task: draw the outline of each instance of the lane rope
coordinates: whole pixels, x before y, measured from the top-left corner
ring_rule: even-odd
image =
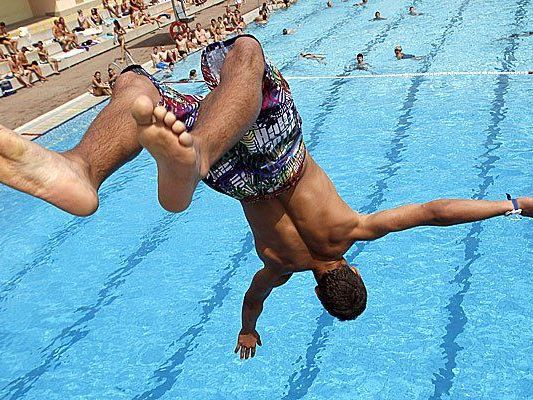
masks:
[[[382,74],[354,75],[326,75],[304,76],[284,76],[285,79],[290,80],[309,80],[332,79],[367,79],[390,78],[401,78],[424,77],[455,76],[474,76],[503,75],[533,75],[533,71],[445,71],[441,72],[423,72]],[[174,84],[183,83],[192,83],[205,82],[202,80],[195,80],[191,82],[179,81],[162,81],[162,83]]]

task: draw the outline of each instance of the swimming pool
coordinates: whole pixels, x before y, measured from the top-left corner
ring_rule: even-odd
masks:
[[[51,399],[393,399],[533,398],[533,314],[531,310],[533,275],[533,226],[531,220],[515,222],[505,218],[444,229],[422,228],[352,247],[347,259],[359,266],[369,291],[368,310],[356,322],[340,323],[325,314],[313,293],[314,281],[311,274],[301,274],[273,293],[257,326],[264,343],[255,359],[243,363],[232,353],[240,325],[240,303],[253,273],[261,266],[238,204],[201,185],[189,210],[177,215],[164,212],[157,204],[155,162],[144,152],[103,184],[100,211],[87,219],[74,218],[42,202],[0,187],[0,398]],[[363,212],[441,197],[502,199],[506,190],[516,195],[533,194],[533,115],[529,103],[533,93],[530,77],[501,76],[289,81],[303,119],[307,145],[350,206]],[[469,0],[374,1],[363,10],[341,1],[328,10],[323,1],[309,0],[274,15],[268,26],[249,30],[263,41],[266,52],[288,76],[366,74],[353,69],[354,54],[362,51],[376,73],[441,71],[522,70],[532,66],[533,38],[507,38],[511,34],[529,30],[533,8],[528,0],[508,2]],[[40,143],[60,150],[74,145],[101,107],[96,107],[41,138]],[[424,56],[422,60],[395,61],[392,50],[400,42],[406,52]],[[326,54],[326,65],[297,58],[300,50]],[[175,73],[181,79],[199,60],[193,56]],[[407,17],[406,8],[413,3],[425,16]],[[296,34],[285,38],[279,34],[286,26],[298,29]],[[378,8],[387,21],[369,22]],[[192,91],[204,91],[200,86],[188,85]]]

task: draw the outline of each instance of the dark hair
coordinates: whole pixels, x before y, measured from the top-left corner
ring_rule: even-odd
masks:
[[[359,274],[355,274],[346,263],[323,274],[318,281],[318,287],[317,296],[326,310],[333,316],[342,321],[355,319],[365,310],[367,301],[367,291],[362,279]]]
[[[357,58],[361,57],[364,58],[364,55],[362,53],[358,53],[356,57]]]

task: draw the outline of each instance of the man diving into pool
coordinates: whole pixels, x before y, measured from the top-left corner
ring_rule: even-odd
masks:
[[[49,151],[5,128],[0,128],[0,182],[49,202],[66,211],[80,216],[92,214],[98,207],[97,191],[104,180],[146,147],[157,162],[159,203],[168,211],[179,212],[187,208],[197,185],[201,180],[214,189],[240,201],[253,233],[257,252],[264,265],[255,275],[243,301],[242,326],[235,351],[243,358],[254,356],[257,344],[261,344],[256,324],[265,300],[274,288],[286,283],[294,272],[312,271],[317,282],[315,293],[327,311],[341,320],[355,319],[366,307],[366,290],[359,272],[342,257],[357,240],[373,240],[391,233],[423,225],[447,226],[481,220],[522,210],[523,215],[531,217],[533,213],[533,197],[499,201],[467,200],[438,200],[423,204],[412,204],[367,215],[356,213],[339,197],[332,182],[307,151],[302,137],[301,122],[287,83],[276,68],[264,58],[260,44],[252,36],[240,36],[229,40],[209,45],[202,55],[202,74],[211,91],[205,98],[181,94],[159,83],[138,66],[128,67],[116,82],[110,103],[101,111],[77,146],[63,154]]]

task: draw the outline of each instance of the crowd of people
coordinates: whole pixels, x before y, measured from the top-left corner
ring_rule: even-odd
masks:
[[[148,13],[148,6],[156,4],[159,0],[102,0],[102,7],[108,12],[111,19],[104,19],[96,8],[90,9],[90,16],[85,16],[83,10],[78,11],[76,28],[70,30],[62,17],[53,21],[52,36],[65,52],[74,49],[85,49],[84,43],[80,43],[76,33],[94,29],[112,21],[114,38],[120,49],[120,58],[114,60],[123,63],[127,60],[133,64],[133,58],[126,44],[126,30],[120,23],[119,18],[129,16],[128,28],[133,29],[145,24],[160,24],[162,18],[170,18],[169,14],[162,14],[154,18]],[[207,28],[197,22],[193,28],[186,23],[179,24],[173,36],[174,42],[172,46],[154,46],[150,55],[152,68],[168,73],[173,70],[175,63],[186,58],[190,53],[202,48],[211,43],[223,40],[229,35],[242,33],[246,25],[240,10],[244,0],[234,0],[233,7],[226,5],[223,14],[211,20]],[[3,22],[0,22],[0,43],[10,52],[9,57],[0,49],[0,60],[7,60],[12,76],[25,87],[32,87],[35,79],[42,82],[47,80],[41,69],[41,65],[49,65],[53,74],[59,74],[59,62],[49,55],[42,41],[35,44],[38,56],[38,61],[29,62],[25,54],[30,50],[26,47],[18,48],[18,41],[9,35]],[[96,96],[110,95],[117,72],[110,64],[107,82],[104,81],[99,70],[94,74],[89,91]],[[255,23],[262,25],[267,24],[273,9],[290,7],[297,0],[269,0],[259,8]],[[419,59],[414,55],[405,53],[399,44],[394,50],[395,58],[400,59]],[[326,56],[322,54],[300,53],[302,58],[325,63]],[[368,70],[370,65],[364,60],[364,55],[360,53],[356,57],[355,69]],[[408,10],[408,15],[415,16],[423,15],[411,5]],[[387,20],[377,10],[372,21]],[[282,31],[283,36],[296,33],[295,29],[287,28]],[[188,4],[201,5],[206,0],[187,0]],[[368,5],[368,0],[362,0],[353,6],[363,7]],[[328,0],[327,7],[333,7],[333,0]]]

